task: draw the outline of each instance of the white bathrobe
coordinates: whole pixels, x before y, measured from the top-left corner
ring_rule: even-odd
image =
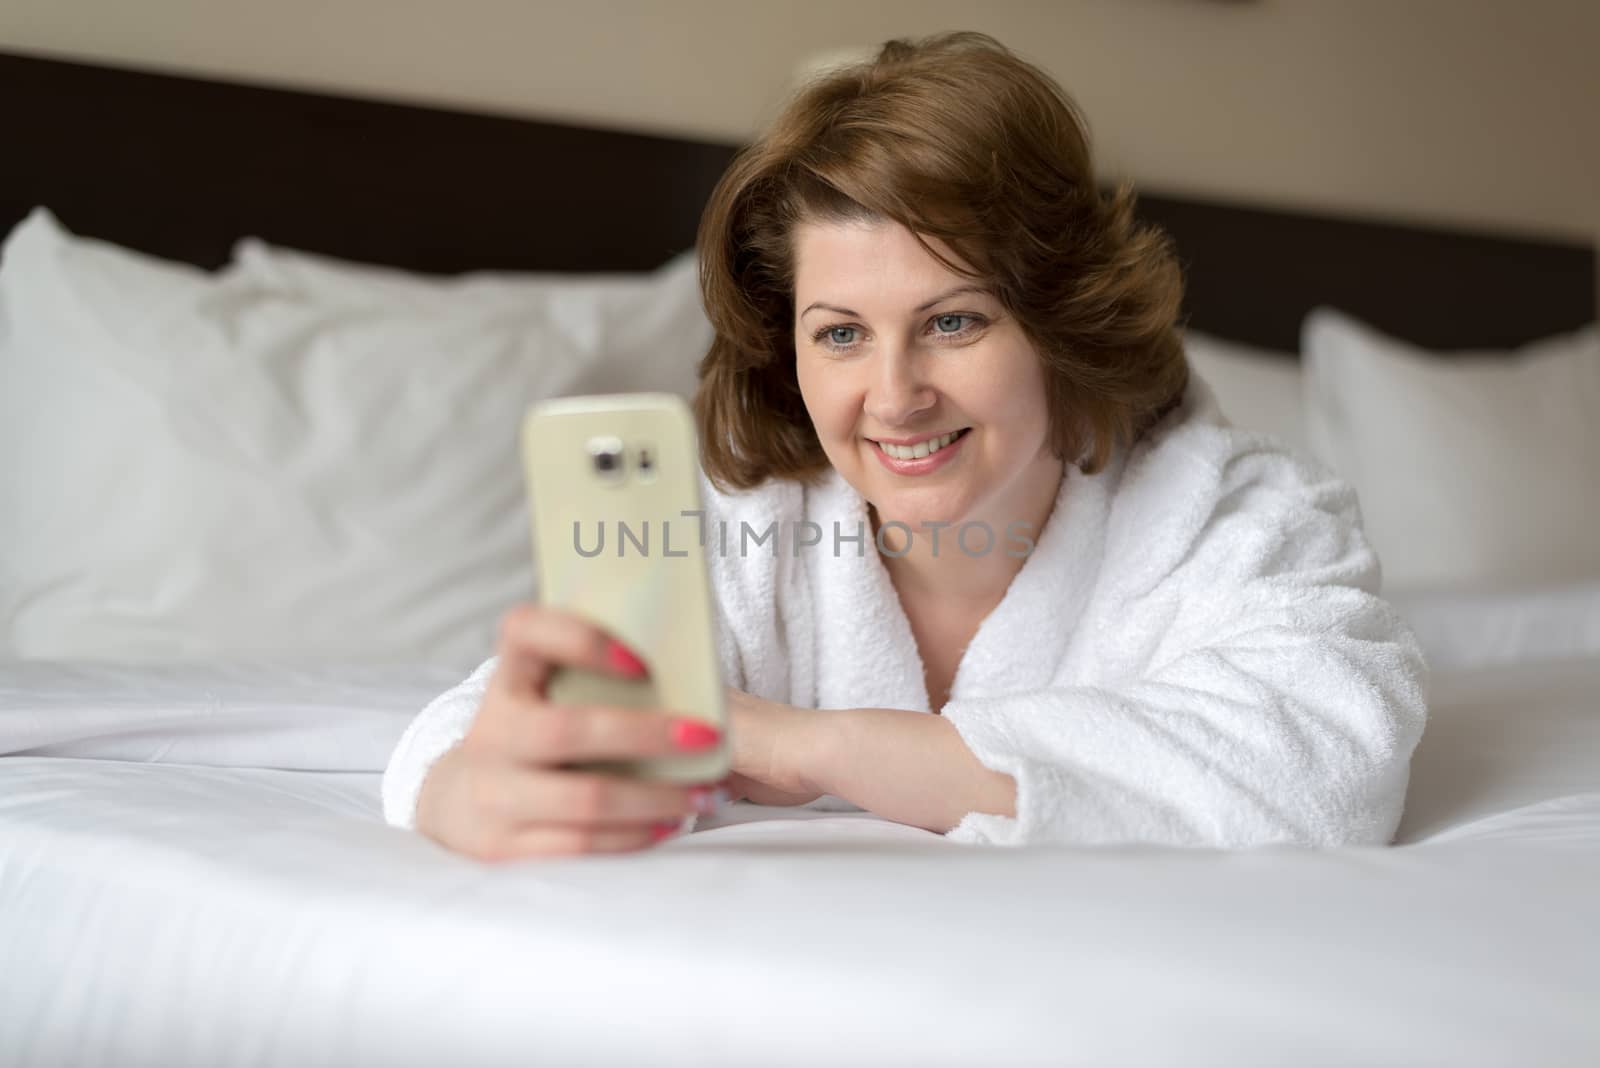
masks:
[[[1019,573],[965,650],[942,714],[984,765],[1016,781],[1016,817],[971,811],[945,836],[954,841],[1000,845],[1141,843],[1232,848],[1282,843],[1316,846],[1388,843],[1401,818],[1411,756],[1425,723],[1427,669],[1411,630],[1379,595],[1380,566],[1361,529],[1359,506],[1350,485],[1266,437],[1229,427],[1206,383],[1193,375],[1182,405],[1094,477],[1069,467],[1049,518]],[[708,562],[719,611],[719,652],[728,684],[805,709],[894,708],[930,712],[919,651],[872,536],[864,500],[836,472],[816,488],[777,479],[749,491],[724,495],[704,480]],[[465,681],[430,704],[407,729],[392,757],[383,784],[386,819],[410,827],[420,784],[432,762],[466,733],[495,664],[492,656]],[[743,523],[759,534],[776,520],[780,539],[739,550]],[[819,545],[793,547],[802,520],[821,528]],[[807,807],[858,810],[847,800],[824,795]],[[957,551],[951,527],[942,532],[940,553]],[[1020,548],[997,529],[994,551]],[[842,540],[865,527],[863,545]],[[967,548],[984,548],[976,529]]]

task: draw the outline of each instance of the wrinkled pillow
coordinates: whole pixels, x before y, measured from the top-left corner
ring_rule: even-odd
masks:
[[[436,312],[473,314],[487,304],[515,302],[524,296],[561,291],[580,292],[641,293],[656,283],[650,272],[537,272],[475,271],[457,275],[430,275],[377,264],[361,263],[269,243],[259,238],[247,237],[234,243],[230,264],[234,273],[279,290],[330,303],[417,306]]]
[[[438,664],[464,673],[491,653],[497,619],[513,602],[534,596],[518,429],[527,404],[552,396],[634,389],[692,389],[695,364],[710,343],[692,253],[628,284],[521,286],[514,301],[487,301],[464,312],[381,303],[334,304],[228,267],[215,275],[73,235],[42,208],[15,229],[0,252],[0,620],[0,657],[123,661],[212,660]]]

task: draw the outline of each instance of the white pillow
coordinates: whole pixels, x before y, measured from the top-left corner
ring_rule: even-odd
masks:
[[[694,365],[710,341],[692,256],[680,257],[636,287],[525,286],[515,302],[491,302],[467,315],[392,306],[340,306],[282,290],[229,269],[214,275],[71,235],[41,208],[13,231],[0,254],[0,620],[0,656],[119,661],[274,659],[306,663],[427,662],[467,672],[491,652],[497,617],[514,602],[533,596],[523,479],[516,436],[527,403],[562,394],[693,386]]]
[[[1358,493],[1368,534],[1383,565],[1388,591],[1493,591],[1600,579],[1600,340],[1600,329],[1593,325],[1572,334],[1542,340],[1516,350],[1434,354],[1391,338],[1341,313],[1325,308],[1313,311],[1303,328],[1307,389],[1307,432],[1313,452],[1351,481]]]
[[[1600,579],[1554,587],[1488,592],[1443,592],[1389,595],[1392,604],[1411,626],[1432,669],[1470,668],[1585,658],[1600,661]]]
[[[651,272],[521,272],[477,271],[451,276],[422,274],[381,265],[359,263],[267,243],[259,238],[245,237],[233,245],[231,267],[238,274],[283,291],[334,303],[426,306],[430,311],[471,314],[483,304],[515,302],[525,295],[563,291],[623,293],[639,293],[656,283]],[[670,262],[681,266],[684,255]]]
[[[1184,348],[1192,368],[1212,389],[1225,416],[1238,428],[1269,434],[1297,452],[1306,453],[1302,392],[1303,375],[1297,354],[1263,349],[1215,337],[1192,329],[1185,332]]]
[[[698,282],[698,261],[693,250],[682,252],[652,272],[477,272],[453,276],[428,275],[377,265],[357,263],[269,244],[257,238],[243,238],[234,245],[231,274],[283,293],[317,303],[384,310],[394,309],[479,323],[517,312],[527,301],[548,305],[590,348],[592,361],[581,392],[666,391],[690,398],[695,390],[699,360],[709,348],[712,332],[704,312]]]

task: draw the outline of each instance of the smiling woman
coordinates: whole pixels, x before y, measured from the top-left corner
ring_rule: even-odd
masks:
[[[895,342],[871,328],[930,327],[915,336],[934,346],[974,341],[1010,351],[1028,345],[1027,371],[1042,391],[1053,454],[1092,472],[1179,401],[1188,373],[1176,330],[1183,285],[1167,236],[1135,221],[1131,186],[1104,197],[1096,186],[1086,126],[1061,86],[986,35],[968,32],[886,44],[876,62],[826,74],[802,90],[761,139],[737,156],[708,202],[699,233],[707,311],[716,331],[696,401],[709,476],[720,486],[749,488],[772,476],[810,478],[838,460],[811,425],[800,386],[813,353],[851,354]],[[966,312],[967,329],[901,321],[938,310],[941,322]],[[963,295],[980,305],[939,307]]]
[[[760,803],[855,808],[971,843],[1155,843],[1209,846],[1380,844],[1390,841],[1401,816],[1411,754],[1423,729],[1426,671],[1415,638],[1379,593],[1379,571],[1351,488],[1315,463],[1228,425],[1204,381],[1190,374],[1177,333],[1182,281],[1166,237],[1134,222],[1132,190],[1098,193],[1083,124],[1064,91],[1041,71],[982,33],[887,42],[873,61],[825,74],[802,89],[765,135],[738,155],[712,195],[699,227],[700,280],[714,335],[696,393],[706,518],[718,530],[780,532],[754,554],[706,539],[730,709],[734,794]],[[688,802],[638,783],[575,780],[553,760],[531,762],[524,735],[665,745],[642,725],[564,714],[526,684],[528,665],[555,653],[605,660],[604,637],[547,614],[512,618],[496,660],[425,709],[400,742],[385,778],[386,813],[452,844],[500,827],[506,853],[637,846],[649,840],[628,822]],[[563,826],[600,820],[621,828],[576,839]],[[466,735],[465,756],[441,757]]]
[[[1054,452],[1043,365],[1026,333],[991,293],[975,287],[948,287],[949,270],[925,251],[912,232],[899,223],[831,224],[801,223],[795,243],[797,301],[834,289],[850,294],[853,306],[872,309],[865,314],[815,302],[798,318],[794,364],[798,386],[827,463],[865,494],[876,524],[896,519],[914,532],[928,522],[981,520],[1000,527],[1015,519],[1039,529],[1053,504],[1064,461]],[[909,556],[893,558],[906,567]]]

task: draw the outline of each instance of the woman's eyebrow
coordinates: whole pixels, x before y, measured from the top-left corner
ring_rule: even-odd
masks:
[[[917,307],[914,311],[919,312],[924,311],[952,297],[965,293],[993,295],[987,287],[971,284],[964,284],[951,289]],[[810,311],[820,309],[851,316],[859,316],[859,313],[849,309],[821,302],[814,302],[801,312],[802,317]]]

